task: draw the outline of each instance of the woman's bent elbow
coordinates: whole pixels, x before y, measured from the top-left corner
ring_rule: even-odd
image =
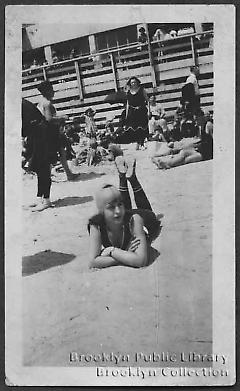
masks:
[[[133,266],[136,268],[141,268],[146,266],[147,264],[147,257],[138,257],[138,258]]]
[[[96,259],[96,258],[92,259],[91,259],[89,263],[89,269],[92,269],[97,267],[96,264],[97,264]]]

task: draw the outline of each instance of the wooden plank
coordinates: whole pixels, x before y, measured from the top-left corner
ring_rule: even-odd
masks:
[[[189,75],[189,68],[175,69],[170,69],[162,71],[158,68],[156,72],[156,76],[159,83],[161,83],[170,79],[174,79],[185,78]]]
[[[192,57],[193,65],[197,66],[195,65],[197,65],[196,55],[194,46],[193,37],[190,38],[191,46]]]
[[[24,91],[28,89],[29,90],[36,88],[36,86],[41,82],[37,81],[39,82],[33,82],[25,84],[22,84],[22,91]],[[30,87],[32,88],[29,88]]]
[[[213,73],[213,64],[211,63],[207,64],[199,64],[200,75],[201,73],[202,75],[206,73]]]
[[[81,68],[81,72],[82,76],[83,79],[87,77],[91,77],[92,75],[95,76],[99,74],[99,76],[106,74],[106,72],[110,73],[111,69],[111,66],[107,66],[107,67],[95,69],[89,70],[85,70]]]
[[[43,71],[39,72],[39,71],[35,73],[35,72],[36,71],[32,70],[30,75],[24,76],[22,78],[23,81],[35,78],[42,77],[43,77]]]
[[[198,64],[200,65],[213,64],[213,55],[208,55],[206,56],[202,56],[198,58]]]
[[[85,110],[90,106],[94,108],[94,110],[102,110],[113,111],[117,109],[121,109],[122,106],[118,105],[113,107],[107,103],[104,103],[103,101],[93,105],[93,102],[91,101],[90,100],[89,104],[84,104],[84,106],[80,100],[79,99],[77,103],[77,101],[71,102],[66,102],[54,103],[55,108],[58,110],[64,110],[67,108],[76,108],[78,107],[84,110]]]
[[[116,65],[118,72],[120,72],[125,69],[123,68],[128,68],[132,67],[137,68],[143,66],[145,63],[148,67],[149,65],[149,59],[144,59],[136,61],[130,60],[127,62],[123,64],[124,63],[117,63]]]
[[[69,98],[75,96],[79,98],[79,94],[78,87],[74,88],[66,90],[56,91],[55,95],[54,96],[54,100],[60,99],[64,99]]]
[[[54,90],[55,92],[59,91],[66,90],[78,87],[78,83],[77,80],[74,80],[70,81],[65,81],[62,83],[57,83],[53,85]]]
[[[182,53],[188,50],[191,50],[191,45],[190,40],[189,38],[189,42],[187,42],[180,44],[173,44],[172,45],[173,41],[171,41],[171,45],[166,45],[168,44],[163,43],[163,46],[161,46],[161,50],[163,53],[169,51],[177,53]],[[167,41],[162,41],[165,42]]]
[[[78,89],[77,87],[75,88],[64,90],[60,90],[56,91],[54,97],[54,101],[58,99],[64,99],[69,98],[75,96],[79,97]],[[40,95],[37,90],[33,90],[29,91],[23,91],[21,96],[29,100],[36,102],[40,99],[39,98]]]
[[[157,101],[163,102],[167,100],[175,100],[180,98],[181,96],[181,88],[179,91],[175,92],[170,92],[166,94],[156,94],[156,97]],[[207,94],[212,94],[213,96],[213,89],[212,87],[208,87],[210,88],[202,89],[200,87],[200,96]]]
[[[158,79],[160,83],[169,79],[175,79],[179,78],[186,77],[189,75],[189,67],[177,69],[170,69],[162,71],[161,72],[161,67],[158,67],[156,74],[157,74],[157,81]],[[201,74],[213,72],[213,64],[200,64],[199,69],[200,67],[200,72]]]
[[[83,85],[84,90],[84,94],[88,94],[101,91],[110,90],[114,90],[115,88],[114,82],[113,80],[111,81],[107,81],[104,83],[100,83],[96,85]]]
[[[169,63],[165,63],[159,64],[155,66],[156,71],[164,72],[165,71],[177,69],[181,72],[183,68],[184,69],[187,68],[189,73],[189,67],[193,65],[193,61],[192,58],[188,58],[190,59],[187,59],[171,62],[171,66]]]
[[[64,89],[64,86],[68,88],[72,88],[70,83],[77,83],[77,79],[69,81],[66,81],[69,77],[65,77],[60,77],[54,80],[59,80],[59,82],[59,83],[52,83],[53,80],[49,79],[48,79],[52,84],[53,88],[55,91],[59,89]],[[40,82],[33,82],[31,83],[26,84],[28,85],[23,85],[22,88],[23,91],[26,90],[26,87],[33,87],[32,89],[36,88],[39,83]],[[60,83],[63,79],[64,80],[63,84],[62,82]]]
[[[102,84],[111,81],[113,81],[113,77],[112,73],[107,74],[98,76],[90,77],[82,79],[82,83],[84,87],[88,86]]]
[[[47,68],[47,75],[49,76],[53,75],[53,76],[57,74],[58,73],[65,72],[65,73],[73,71],[71,72],[75,73],[75,69],[74,64],[73,62],[70,66],[68,65],[64,66],[66,65],[58,66],[54,65],[50,68]]]
[[[122,60],[133,59],[137,57],[138,58],[144,57],[148,58],[148,51],[146,50],[143,51],[137,50],[136,49],[135,53],[124,54],[120,54],[120,57],[117,58]]]
[[[165,102],[161,102],[164,109],[174,108],[179,106],[179,100],[174,100],[176,101]],[[209,96],[207,97],[201,97],[200,105],[201,103],[201,105],[205,103],[212,103],[213,101],[213,96]]]
[[[59,115],[70,115],[79,116],[85,112],[85,109],[81,108],[72,108],[74,109],[58,110],[57,113]],[[108,113],[110,112],[110,111],[105,110],[107,111],[101,112],[97,112],[95,116],[95,120],[96,122],[100,119],[98,118],[106,118]],[[112,114],[114,114],[116,116],[120,116],[122,110],[116,110],[113,112],[111,111],[111,115]]]
[[[203,58],[205,54],[203,53],[206,53],[210,55],[210,54],[213,55],[214,53],[213,49],[208,47],[209,48],[202,48],[196,49],[196,53],[199,55],[200,54],[202,54]]]
[[[150,77],[151,73],[151,69],[150,66],[145,66],[138,69],[139,68],[135,69],[122,71],[119,75],[119,79],[120,81],[124,80],[128,80],[130,77],[135,76],[139,78],[140,78],[141,82],[144,83],[142,79],[143,78],[145,77],[146,78]],[[148,80],[145,81],[148,82]]]
[[[36,96],[40,96],[40,95],[39,91],[35,88],[31,90],[22,91],[22,97],[25,98]]]
[[[70,108],[82,106],[82,102],[81,102],[79,97],[77,98],[76,99],[65,102],[60,102],[54,103],[54,107],[58,110],[59,108],[60,110],[65,108],[66,107],[70,107]]]
[[[52,82],[62,80],[66,80],[72,78],[76,78],[77,80],[77,76],[75,72],[74,73],[62,75],[61,76],[49,77],[48,78],[49,81]]]
[[[83,89],[81,77],[78,63],[79,62],[75,61],[75,67],[77,78],[77,82],[79,94],[80,100],[82,101],[84,96],[83,91]]]
[[[173,90],[181,90],[182,86],[183,86],[184,82],[180,83],[168,84],[166,84],[162,82],[157,88],[157,89],[159,93],[164,93],[163,96],[169,92]],[[211,78],[209,79],[207,79],[199,80],[199,84],[200,88],[203,88],[204,86],[213,85],[213,79]]]
[[[187,52],[183,52],[179,53],[180,52],[175,53],[171,53],[163,55],[159,55],[155,54],[154,59],[155,63],[158,63],[160,61],[167,61],[169,63],[176,61],[179,61],[177,60],[172,60],[177,58],[181,59],[181,57],[188,58],[192,58],[191,55],[191,51],[185,51]]]
[[[56,94],[59,91],[67,91],[72,89],[78,87],[77,80],[73,80],[75,81],[63,82],[65,83],[59,83],[53,84],[53,88]],[[39,90],[38,92],[37,88],[32,88],[34,89],[28,90],[23,91],[23,97],[39,95]]]

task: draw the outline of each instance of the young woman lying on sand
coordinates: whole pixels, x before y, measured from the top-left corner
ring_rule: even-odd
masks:
[[[167,169],[185,164],[197,162],[204,160],[208,160],[213,158],[213,141],[212,136],[206,133],[201,134],[201,139],[184,139],[178,143],[177,147],[173,147],[173,145],[168,145],[170,148],[170,154],[167,156],[157,156],[157,154],[152,158],[152,162],[160,169]]]
[[[135,171],[136,161],[134,159],[126,161],[123,156],[117,156],[115,160],[119,175],[119,190],[114,186],[110,184],[103,185],[96,195],[96,203],[98,210],[98,214],[89,219],[88,229],[90,236],[90,268],[103,268],[111,266],[122,265],[138,268],[145,266],[150,262],[150,244],[159,234],[161,230],[161,224],[152,210],[151,206],[137,178]],[[128,189],[128,182],[130,183],[134,193],[135,202],[138,209],[132,209],[131,205],[131,201]]]

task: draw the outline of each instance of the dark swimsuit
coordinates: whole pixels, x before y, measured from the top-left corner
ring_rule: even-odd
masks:
[[[143,218],[146,237],[148,242],[152,242],[157,236],[159,232],[160,224],[155,215],[152,211],[144,209],[134,209],[125,211],[124,222],[124,240],[121,249],[125,250],[128,248],[130,241],[134,238],[132,233],[133,229],[133,221],[132,219],[133,215],[138,214]],[[108,237],[106,226],[103,215],[102,214],[98,214],[93,216],[93,217],[89,219],[88,227],[88,231],[90,234],[90,226],[93,225],[99,229],[100,229],[102,245],[105,248],[113,246]]]

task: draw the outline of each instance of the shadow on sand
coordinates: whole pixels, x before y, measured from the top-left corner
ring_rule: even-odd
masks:
[[[101,177],[102,176],[107,174],[103,173],[100,173],[90,172],[88,173],[81,173],[80,176],[80,180],[85,181],[90,180]]]
[[[64,180],[61,175],[60,177],[59,175],[52,176],[52,181],[56,183],[69,182],[77,182],[91,180],[98,178],[104,175],[107,175],[104,173],[99,173],[91,172],[87,173],[83,172],[82,173],[74,174],[75,175],[74,179],[70,180],[72,179],[68,180],[64,175]]]
[[[146,265],[147,267],[154,263],[159,256],[160,256],[160,252],[156,249],[151,246],[149,250],[150,254],[149,255],[149,260],[147,265]]]
[[[79,197],[76,196],[72,197],[66,197],[62,199],[60,199],[54,202],[54,207],[57,208],[73,205],[77,205],[89,202],[93,200],[93,197],[91,196]]]
[[[66,264],[72,261],[76,256],[73,254],[68,254],[57,252],[55,252],[50,250],[46,250],[35,254],[31,256],[26,256],[22,258],[22,273],[23,277],[31,275],[48,269],[54,267]]]

